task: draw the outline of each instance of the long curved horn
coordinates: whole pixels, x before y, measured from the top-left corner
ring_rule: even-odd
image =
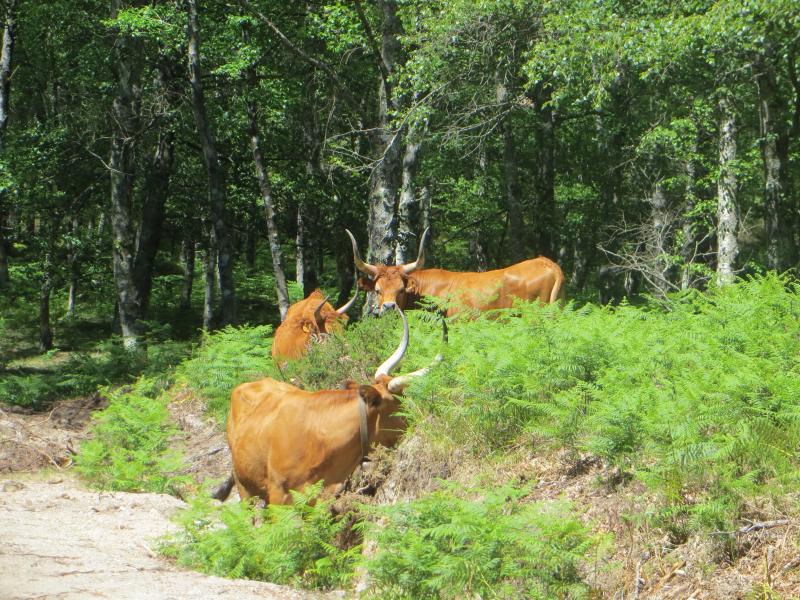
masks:
[[[421,238],[418,249],[418,257],[416,261],[402,266],[403,273],[409,274],[417,269],[422,267],[424,262],[424,249],[425,243],[430,229],[428,226],[425,230]]]
[[[403,337],[398,347],[395,351],[383,364],[379,366],[373,378],[376,379],[381,375],[389,375],[392,369],[394,369],[401,361],[408,347],[409,339],[409,329],[408,322],[404,313],[396,304],[395,308],[399,313],[403,323]]]
[[[437,354],[432,363],[426,367],[409,373],[404,375],[395,377],[390,380],[387,387],[390,393],[401,393],[411,382],[414,378],[418,378],[424,376],[437,364],[442,361],[443,357],[441,354]]]
[[[355,302],[359,294],[359,290],[358,285],[355,285],[355,293],[353,297],[344,305],[338,309],[336,311],[338,315],[344,315],[352,306]]]
[[[373,265],[364,262],[361,258],[358,250],[356,241],[352,233],[348,229],[344,229],[351,239],[354,257],[355,266],[361,271],[369,275],[373,276],[377,274],[377,268]]]
[[[316,324],[321,318],[321,311],[324,306],[327,302],[328,300],[328,296],[325,296],[321,303],[315,308],[314,313],[314,318]]]

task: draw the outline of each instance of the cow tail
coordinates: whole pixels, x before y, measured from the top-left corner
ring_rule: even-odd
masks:
[[[211,497],[223,503],[229,496],[233,487],[234,483],[234,477],[232,473],[225,482],[213,493]]]
[[[555,303],[558,299],[563,303],[565,300],[565,290],[563,289],[563,285],[564,279],[563,274],[557,272],[555,283],[551,291],[550,300],[550,304]]]

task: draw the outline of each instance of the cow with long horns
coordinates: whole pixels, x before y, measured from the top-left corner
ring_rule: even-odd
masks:
[[[290,490],[302,491],[308,485],[324,480],[324,494],[328,495],[337,491],[367,454],[374,443],[390,446],[396,443],[406,426],[404,418],[396,414],[401,403],[394,395],[401,394],[412,379],[427,374],[429,367],[401,376],[392,377],[391,372],[401,361],[408,347],[409,331],[405,315],[399,310],[403,325],[403,336],[398,349],[377,369],[370,385],[347,384],[346,389],[309,392],[287,383],[270,378],[240,385],[232,392],[230,410],[227,423],[227,437],[233,461],[233,474],[213,496],[220,500],[226,499],[235,481],[242,500],[257,496],[272,504],[286,504],[291,502]]]
[[[296,303],[289,307],[285,319],[275,331],[272,348],[272,355],[274,360],[279,363],[300,358],[306,354],[310,343],[341,329],[348,322],[349,318],[346,313],[353,306],[358,294],[358,288],[354,296],[344,305],[336,310],[327,300],[320,290],[316,290],[303,300]]]
[[[440,269],[423,269],[424,259],[424,245],[430,229],[426,229],[420,241],[417,261],[403,265],[393,266],[365,263],[360,256],[355,238],[349,230],[345,230],[352,243],[355,266],[369,278],[359,279],[359,284],[364,290],[377,292],[380,313],[396,306],[402,309],[412,308],[416,301],[426,296],[439,298],[455,303],[447,310],[447,317],[455,314],[462,307],[482,311],[512,307],[515,298],[530,301],[538,300],[543,303],[552,303],[564,299],[564,276],[560,267],[550,259],[542,257],[526,260],[502,269],[483,272],[453,272]]]

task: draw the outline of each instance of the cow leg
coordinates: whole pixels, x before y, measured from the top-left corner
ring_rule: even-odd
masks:
[[[242,483],[234,472],[234,479],[241,501],[248,501],[251,497],[255,495],[251,493],[249,489]]]
[[[270,504],[279,504],[284,505],[292,503],[292,497],[287,488],[282,483],[269,480],[267,487],[267,502]]]

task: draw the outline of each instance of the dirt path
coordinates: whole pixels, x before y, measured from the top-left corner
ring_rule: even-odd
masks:
[[[218,578],[180,569],[154,554],[155,539],[176,528],[167,517],[184,503],[168,495],[88,491],[75,481],[59,473],[42,480],[14,477],[0,479],[0,598],[5,600],[43,598],[76,599],[99,598],[128,599],[210,599],[227,596],[243,599],[298,599],[332,597],[312,594],[273,584]]]

